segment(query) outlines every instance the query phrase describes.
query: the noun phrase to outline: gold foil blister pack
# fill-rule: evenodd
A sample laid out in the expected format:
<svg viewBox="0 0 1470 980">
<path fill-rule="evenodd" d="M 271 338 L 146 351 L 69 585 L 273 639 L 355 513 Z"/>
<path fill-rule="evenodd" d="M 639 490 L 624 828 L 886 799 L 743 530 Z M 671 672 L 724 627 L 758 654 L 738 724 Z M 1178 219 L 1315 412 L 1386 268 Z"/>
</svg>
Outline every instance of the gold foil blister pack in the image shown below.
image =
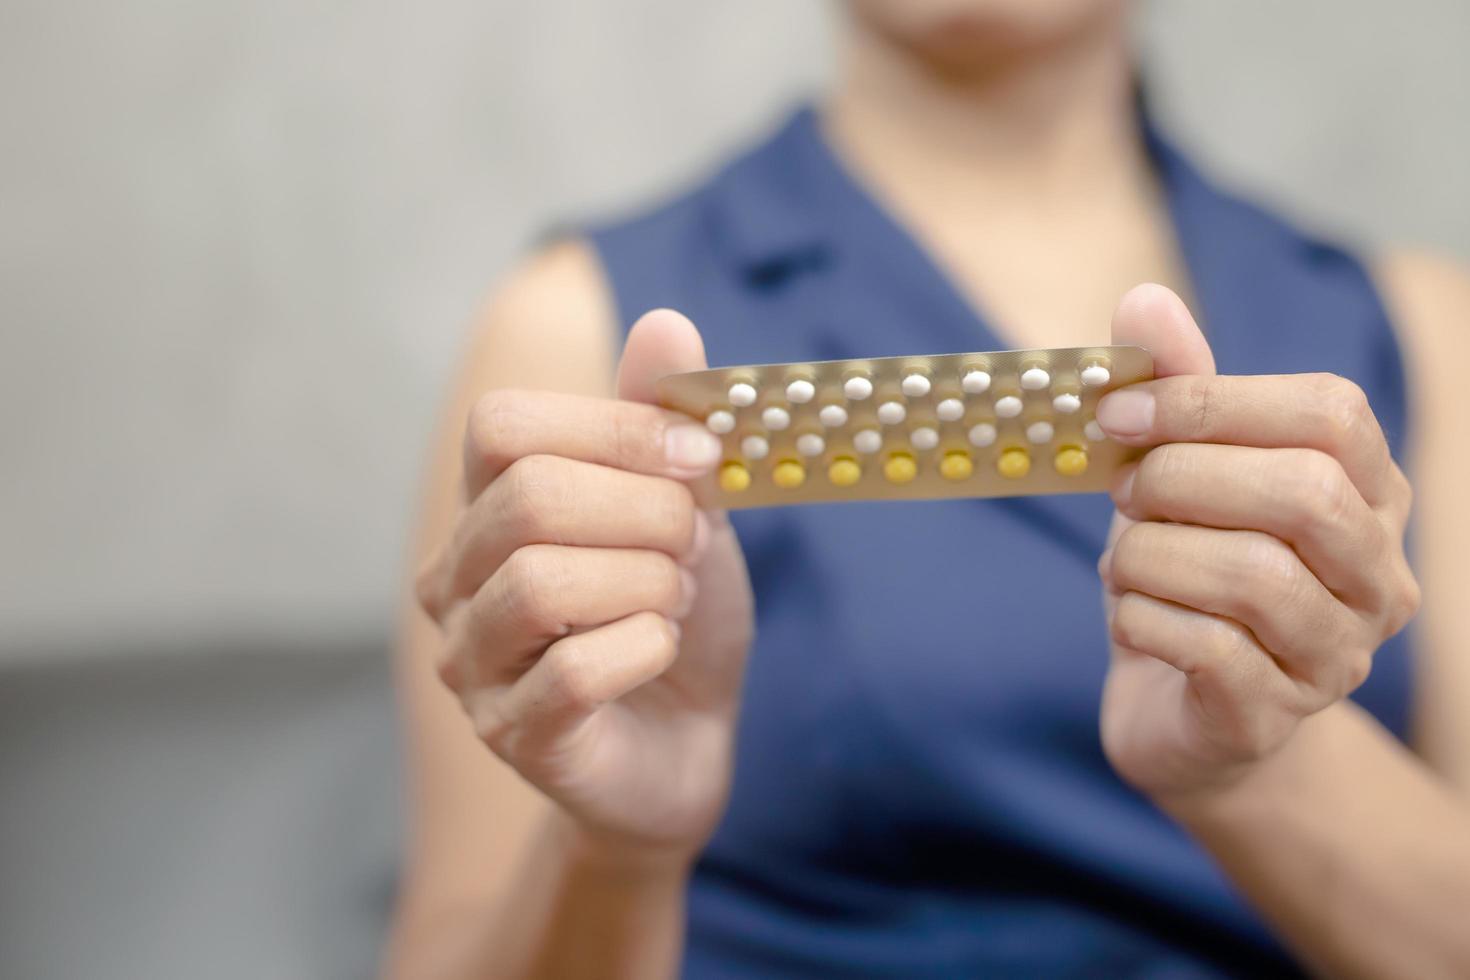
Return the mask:
<svg viewBox="0 0 1470 980">
<path fill-rule="evenodd" d="M 837 500 L 889 500 L 1004 496 L 1105 491 L 1118 467 L 1138 454 L 1106 437 L 1092 416 L 1099 398 L 1110 390 L 1153 377 L 1152 357 L 1143 347 L 1114 346 L 878 358 L 720 368 L 663 377 L 657 388 L 662 406 L 696 417 L 723 440 L 725 460 L 700 489 L 702 498 L 732 509 Z"/>
</svg>

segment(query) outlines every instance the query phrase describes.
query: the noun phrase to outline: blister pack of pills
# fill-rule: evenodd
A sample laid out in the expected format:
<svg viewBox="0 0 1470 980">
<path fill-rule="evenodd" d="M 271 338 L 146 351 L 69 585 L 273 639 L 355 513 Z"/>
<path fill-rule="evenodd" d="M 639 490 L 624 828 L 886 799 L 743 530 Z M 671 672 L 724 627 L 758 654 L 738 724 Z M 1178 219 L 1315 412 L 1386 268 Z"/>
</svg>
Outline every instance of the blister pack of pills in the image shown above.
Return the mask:
<svg viewBox="0 0 1470 980">
<path fill-rule="evenodd" d="M 663 377 L 656 386 L 662 406 L 696 417 L 723 440 L 725 460 L 701 489 L 701 498 L 732 509 L 824 501 L 982 497 L 1106 491 L 1117 468 L 1138 453 L 1108 439 L 1092 416 L 1099 397 L 1115 388 L 1153 377 L 1149 351 L 1139 347 L 1112 346 L 896 357 L 719 368 Z"/>
</svg>

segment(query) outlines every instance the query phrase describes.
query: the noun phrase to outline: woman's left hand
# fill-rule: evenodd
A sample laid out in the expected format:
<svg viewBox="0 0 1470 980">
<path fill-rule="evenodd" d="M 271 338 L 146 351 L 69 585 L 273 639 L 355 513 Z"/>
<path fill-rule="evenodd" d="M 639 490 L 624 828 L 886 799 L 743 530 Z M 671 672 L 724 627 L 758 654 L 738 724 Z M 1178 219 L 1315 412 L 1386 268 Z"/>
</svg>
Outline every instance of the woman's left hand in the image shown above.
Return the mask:
<svg viewBox="0 0 1470 980">
<path fill-rule="evenodd" d="M 1209 347 L 1181 300 L 1162 286 L 1141 286 L 1125 296 L 1114 319 L 1114 343 L 1138 343 L 1154 352 L 1157 379 L 1107 395 L 1096 418 L 1113 439 L 1148 452 L 1120 475 L 1112 493 L 1117 510 L 1108 548 L 1099 563 L 1112 640 L 1112 658 L 1102 704 L 1102 741 L 1109 760 L 1123 778 L 1161 803 L 1230 784 L 1285 745 L 1302 719 L 1343 699 L 1366 679 L 1377 647 L 1404 626 L 1418 608 L 1419 590 L 1402 548 L 1412 493 L 1360 388 L 1337 375 L 1216 376 Z"/>
</svg>

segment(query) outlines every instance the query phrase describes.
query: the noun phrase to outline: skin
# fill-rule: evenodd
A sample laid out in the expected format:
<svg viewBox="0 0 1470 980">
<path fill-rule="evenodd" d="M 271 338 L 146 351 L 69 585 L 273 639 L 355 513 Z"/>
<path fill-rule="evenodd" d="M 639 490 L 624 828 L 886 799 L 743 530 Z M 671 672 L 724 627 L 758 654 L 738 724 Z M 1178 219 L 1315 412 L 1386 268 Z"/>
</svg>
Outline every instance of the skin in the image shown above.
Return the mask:
<svg viewBox="0 0 1470 980">
<path fill-rule="evenodd" d="M 446 629 L 439 676 L 463 701 L 481 739 L 591 835 L 648 849 L 688 850 L 708 836 L 721 812 L 728 785 L 736 695 L 751 635 L 752 601 L 743 558 L 728 520 L 718 513 L 700 510 L 684 481 L 707 471 L 721 459 L 721 442 L 697 422 L 650 405 L 653 381 L 682 363 L 703 366 L 702 345 L 690 321 L 671 311 L 657 311 L 635 325 L 618 379 L 618 400 L 520 390 L 492 391 L 477 402 L 465 430 L 465 498 L 471 502 L 452 542 L 419 579 L 419 600 Z"/>
<path fill-rule="evenodd" d="M 1149 450 L 1112 490 L 1118 516 L 1099 573 L 1113 643 L 1099 733 L 1112 766 L 1197 838 L 1309 966 L 1330 975 L 1446 977 L 1470 973 L 1462 910 L 1470 907 L 1470 683 L 1462 602 L 1470 528 L 1456 500 L 1470 476 L 1459 441 L 1469 424 L 1459 374 L 1469 361 L 1470 278 L 1442 261 L 1395 254 L 1377 267 L 1416 377 L 1417 580 L 1402 551 L 1412 494 L 1359 390 L 1334 376 L 1222 378 L 1183 300 L 1159 281 L 1188 292 L 1156 189 L 1130 127 L 1122 5 L 1094 0 L 855 0 L 844 76 L 823 116 L 829 138 L 855 173 L 904 221 L 962 292 L 981 302 L 1018 347 L 1097 342 L 1112 311 L 1112 340 L 1149 346 L 1160 378 L 1106 398 L 1098 417 L 1114 437 Z M 700 508 L 682 482 L 715 461 L 702 428 L 648 405 L 654 377 L 705 366 L 697 329 L 676 312 L 654 310 L 635 325 L 612 383 L 615 316 L 601 269 L 585 244 L 568 241 L 537 257 L 497 293 L 476 331 L 430 474 L 416 605 L 406 620 L 401 676 L 412 751 L 416 827 L 389 971 L 402 977 L 673 975 L 678 964 L 688 870 L 724 808 L 752 608 L 742 555 L 723 515 Z M 1414 613 L 1422 597 L 1414 754 L 1344 698 L 1370 671 L 1372 651 Z"/>
<path fill-rule="evenodd" d="M 1102 744 L 1119 775 L 1159 799 L 1185 796 L 1227 785 L 1290 738 L 1301 719 L 1341 701 L 1368 677 L 1374 651 L 1418 611 L 1421 593 L 1402 548 L 1413 492 L 1391 455 L 1361 389 L 1335 375 L 1218 377 L 1209 348 L 1185 305 L 1164 288 L 1143 286 L 1125 296 L 1114 319 L 1113 339 L 1145 343 L 1155 352 L 1157 379 L 1107 396 L 1098 404 L 1097 421 L 1118 442 L 1148 449 L 1140 462 L 1124 469 L 1111 493 L 1116 509 L 1109 548 L 1099 559 L 1114 652 L 1102 702 Z"/>
</svg>

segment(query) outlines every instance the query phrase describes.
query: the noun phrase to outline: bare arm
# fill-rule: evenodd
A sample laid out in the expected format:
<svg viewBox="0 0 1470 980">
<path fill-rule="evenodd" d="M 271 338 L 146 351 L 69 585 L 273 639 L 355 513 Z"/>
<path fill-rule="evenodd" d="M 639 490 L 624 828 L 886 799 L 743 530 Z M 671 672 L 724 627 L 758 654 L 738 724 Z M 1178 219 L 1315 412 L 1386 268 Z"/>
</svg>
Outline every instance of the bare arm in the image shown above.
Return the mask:
<svg viewBox="0 0 1470 980">
<path fill-rule="evenodd" d="M 1470 936 L 1466 930 L 1470 899 L 1470 808 L 1446 780 L 1409 752 L 1362 710 L 1346 701 L 1305 721 L 1285 749 L 1222 793 L 1164 803 L 1166 809 L 1209 850 L 1231 878 L 1304 961 L 1328 976 L 1373 978 L 1459 978 L 1470 974 Z"/>
<path fill-rule="evenodd" d="M 1112 745 L 1115 763 L 1200 841 L 1305 962 L 1330 976 L 1458 978 L 1470 974 L 1470 703 L 1470 622 L 1464 615 L 1470 534 L 1462 499 L 1470 474 L 1461 444 L 1470 419 L 1460 376 L 1470 359 L 1470 285 L 1461 274 L 1422 260 L 1394 260 L 1383 277 L 1408 347 L 1415 405 L 1418 570 L 1425 602 L 1416 637 L 1420 657 L 1415 707 L 1417 755 L 1405 748 L 1364 711 L 1339 697 L 1359 681 L 1353 661 L 1402 621 L 1382 612 L 1402 602 L 1397 545 L 1407 501 L 1370 418 L 1354 417 L 1358 407 L 1344 386 L 1321 378 L 1295 423 L 1312 454 L 1289 449 L 1290 468 L 1279 469 L 1257 450 L 1203 443 L 1232 443 L 1232 417 L 1247 418 L 1260 398 L 1284 406 L 1303 393 L 1299 379 L 1218 379 L 1204 413 L 1181 406 L 1187 436 L 1149 454 L 1119 506 L 1132 519 L 1255 529 L 1226 532 L 1166 524 L 1125 531 L 1103 571 L 1115 596 L 1139 589 L 1167 600 L 1124 598 L 1114 621 L 1115 639 L 1143 650 L 1142 661 L 1126 653 L 1119 676 L 1165 661 L 1188 677 L 1192 705 L 1206 704 L 1203 744 L 1223 753 L 1193 753 L 1183 783 L 1120 737 Z M 1216 582 L 1187 594 L 1194 559 L 1156 546 L 1170 536 L 1241 534 L 1250 535 L 1255 558 L 1271 558 L 1243 577 L 1274 586 Z M 1229 471 L 1208 469 L 1222 452 L 1257 476 L 1248 492 L 1232 486 Z M 1323 451 L 1337 460 L 1320 466 L 1296 506 L 1305 463 L 1323 463 Z M 1321 404 L 1333 405 L 1324 439 L 1311 436 Z M 1170 428 L 1167 389 L 1161 387 L 1156 428 Z M 1271 505 L 1232 512 L 1231 495 Z M 1243 437 L 1261 440 L 1260 426 L 1250 426 Z M 1187 489 L 1199 475 L 1199 494 Z"/>
<path fill-rule="evenodd" d="M 507 765 L 485 750 L 452 693 L 439 682 L 434 669 L 443 641 L 439 628 L 410 596 L 403 617 L 398 676 L 409 751 L 410 837 L 391 960 L 392 974 L 452 977 L 487 971 L 496 946 L 498 906 L 521 889 L 533 862 L 527 859 L 552 808 Z M 465 420 L 479 395 L 494 388 L 527 386 L 591 394 L 611 393 L 615 328 L 612 305 L 593 256 L 581 245 L 564 245 L 538 257 L 508 280 L 480 315 L 461 363 L 460 374 L 444 410 L 426 476 L 421 519 L 412 568 L 423 567 L 449 537 L 460 508 L 461 444 Z"/>
<path fill-rule="evenodd" d="M 655 408 L 549 394 L 613 395 L 615 314 L 596 259 L 584 244 L 569 242 L 536 258 L 498 292 L 476 329 L 431 462 L 416 567 L 424 569 L 406 613 L 399 672 L 409 748 L 412 835 L 389 966 L 390 975 L 419 978 L 609 976 L 654 977 L 673 973 L 682 941 L 684 883 L 693 854 L 722 802 L 720 740 L 711 739 L 706 808 L 681 825 L 647 828 L 635 814 L 620 824 L 619 798 L 643 772 L 577 761 L 570 745 L 621 746 L 616 716 L 608 723 L 608 704 L 660 683 L 668 672 L 708 676 L 673 624 L 691 614 L 677 561 L 708 577 L 691 552 L 700 518 L 656 448 L 673 421 Z M 720 733 L 734 716 L 723 673 L 716 691 L 697 706 L 675 705 Z M 697 356 L 698 339 L 686 322 L 666 317 L 648 338 L 677 356 Z M 716 528 L 700 546 L 729 558 L 734 537 Z M 670 724 L 656 729 L 666 751 L 687 749 L 688 739 Z M 646 369 L 658 369 L 657 352 L 645 355 Z M 584 501 L 607 501 L 603 511 L 580 506 Z M 739 622 L 723 631 L 738 644 Z"/>
<path fill-rule="evenodd" d="M 1470 621 L 1463 606 L 1470 591 L 1470 513 L 1465 507 L 1465 494 L 1470 485 L 1470 456 L 1464 449 L 1470 426 L 1470 402 L 1466 399 L 1464 373 L 1470 361 L 1470 273 L 1458 264 L 1429 256 L 1400 254 L 1383 263 L 1380 278 L 1405 344 L 1411 376 L 1410 402 L 1415 438 L 1411 451 L 1417 493 L 1414 549 L 1424 591 L 1424 607 L 1414 627 L 1420 648 L 1416 665 L 1415 748 L 1427 763 L 1464 797 L 1470 799 Z"/>
<path fill-rule="evenodd" d="M 1417 653 L 1414 715 L 1417 756 L 1404 748 L 1366 713 L 1347 702 L 1308 720 L 1282 753 L 1218 797 L 1180 801 L 1173 814 L 1213 852 L 1226 870 L 1310 963 L 1333 975 L 1363 977 L 1462 977 L 1470 974 L 1470 722 L 1470 626 L 1463 612 L 1469 592 L 1470 523 L 1462 501 L 1470 476 L 1462 441 L 1470 427 L 1470 405 L 1463 396 L 1462 367 L 1470 361 L 1470 280 L 1445 263 L 1402 256 L 1387 263 L 1381 277 L 1406 347 L 1416 444 L 1413 448 L 1418 568 L 1425 603 L 1415 627 Z"/>
</svg>

